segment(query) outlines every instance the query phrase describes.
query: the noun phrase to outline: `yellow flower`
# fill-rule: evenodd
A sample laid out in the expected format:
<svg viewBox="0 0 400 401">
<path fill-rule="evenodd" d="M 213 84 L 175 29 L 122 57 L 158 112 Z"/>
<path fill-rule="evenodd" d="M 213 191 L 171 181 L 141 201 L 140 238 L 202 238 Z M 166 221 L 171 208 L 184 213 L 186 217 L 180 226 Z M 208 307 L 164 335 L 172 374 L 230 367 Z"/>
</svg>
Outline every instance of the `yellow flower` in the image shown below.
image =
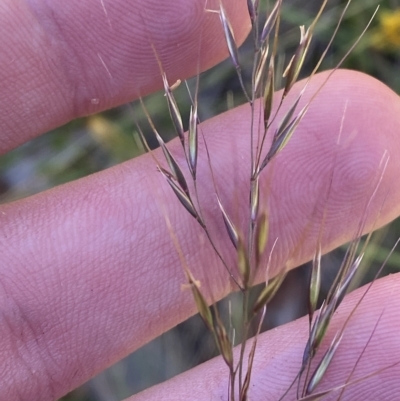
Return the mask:
<svg viewBox="0 0 400 401">
<path fill-rule="evenodd" d="M 371 44 L 375 47 L 382 49 L 387 49 L 400 48 L 400 9 L 391 12 L 387 11 L 381 13 L 379 19 L 379 26 L 374 33 L 371 38 Z"/>
</svg>

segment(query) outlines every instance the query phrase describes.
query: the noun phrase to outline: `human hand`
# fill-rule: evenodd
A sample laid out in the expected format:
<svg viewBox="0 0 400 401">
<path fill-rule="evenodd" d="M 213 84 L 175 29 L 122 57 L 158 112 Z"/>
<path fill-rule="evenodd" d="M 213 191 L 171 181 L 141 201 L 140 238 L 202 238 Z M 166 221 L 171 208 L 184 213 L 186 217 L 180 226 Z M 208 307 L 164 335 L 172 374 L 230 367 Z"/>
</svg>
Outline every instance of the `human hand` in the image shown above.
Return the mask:
<svg viewBox="0 0 400 401">
<path fill-rule="evenodd" d="M 0 400 L 54 400 L 197 311 L 189 293 L 180 291 L 184 276 L 164 220 L 164 206 L 195 276 L 214 299 L 219 299 L 232 290 L 226 273 L 206 246 L 198 247 L 199 232 L 191 217 L 182 213 L 182 208 L 157 171 L 151 158 L 144 156 L 103 172 L 8 205 L 0 206 L 2 252 L 0 350 L 3 367 L 0 384 Z M 227 56 L 219 19 L 204 12 L 204 1 L 175 1 L 173 5 L 160 1 L 104 2 L 87 0 L 52 4 L 37 0 L 22 2 L 7 0 L 3 5 L 0 24 L 3 34 L 1 79 L 2 85 L 1 112 L 2 127 L 0 149 L 3 153 L 37 135 L 77 117 L 112 107 L 161 88 L 159 72 L 149 40 L 154 42 L 170 82 L 196 74 L 199 59 L 202 71 Z M 293 139 L 274 163 L 271 174 L 265 178 L 270 181 L 271 238 L 279 237 L 273 266 L 295 266 L 309 259 L 314 252 L 322 208 L 327 210 L 324 250 L 329 250 L 352 238 L 359 227 L 365 205 L 376 186 L 383 154 L 387 150 L 391 157 L 369 209 L 365 229 L 386 224 L 400 213 L 400 188 L 393 184 L 399 173 L 398 146 L 400 103 L 397 96 L 375 80 L 356 73 L 338 72 L 333 75 L 314 103 Z M 338 354 L 326 378 L 326 385 L 344 382 L 383 311 L 382 317 L 371 342 L 357 369 L 360 376 L 400 360 L 400 350 L 396 327 L 400 314 L 395 305 L 400 283 L 399 276 L 391 276 L 375 284 L 351 321 Z M 307 333 L 307 321 L 300 320 L 262 336 L 253 381 L 252 398 L 269 396 L 275 399 L 296 375 Z M 247 173 L 237 168 L 238 151 L 247 145 L 249 111 L 242 107 L 204 123 L 202 128 L 221 179 L 235 171 L 237 175 L 235 182 L 226 186 L 223 196 L 228 200 L 245 185 Z M 138 395 L 137 399 L 213 399 L 226 396 L 226 371 L 216 360 L 170 382 Z M 397 366 L 348 389 L 344 395 L 350 399 L 377 399 L 382 393 L 382 382 L 388 398 L 399 392 L 397 380 L 400 370 Z M 249 28 L 245 1 L 238 0 L 225 4 L 238 40 L 242 42 Z M 345 303 L 332 327 L 339 327 L 358 294 L 353 294 Z M 319 74 L 309 89 L 310 95 L 325 77 Z M 338 148 L 336 142 L 340 131 L 342 147 Z M 210 183 L 200 182 L 205 190 Z M 211 206 L 209 214 L 218 214 Z M 326 199 L 328 183 L 331 187 Z"/>
</svg>

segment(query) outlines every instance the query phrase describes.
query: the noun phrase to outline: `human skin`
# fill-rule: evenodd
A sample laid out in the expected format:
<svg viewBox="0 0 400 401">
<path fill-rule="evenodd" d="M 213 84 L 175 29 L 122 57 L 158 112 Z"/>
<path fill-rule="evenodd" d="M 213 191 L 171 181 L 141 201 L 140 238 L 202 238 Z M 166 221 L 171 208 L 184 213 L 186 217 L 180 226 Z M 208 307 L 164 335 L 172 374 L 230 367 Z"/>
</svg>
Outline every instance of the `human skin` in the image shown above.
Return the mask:
<svg viewBox="0 0 400 401">
<path fill-rule="evenodd" d="M 147 155 L 102 172 L 0 208 L 1 292 L 0 356 L 1 360 L 0 400 L 54 400 L 196 312 L 190 293 L 180 290 L 185 277 L 164 219 L 168 215 L 191 270 L 211 299 L 219 300 L 235 288 L 207 245 L 199 246 L 201 231 L 191 216 L 187 215 Z M 118 105 L 161 88 L 158 68 L 150 43 L 154 43 L 170 82 L 191 76 L 228 56 L 218 16 L 204 12 L 204 1 L 109 0 L 103 3 L 94 0 L 61 2 L 4 0 L 0 6 L 1 53 L 0 62 L 1 95 L 0 119 L 2 123 L 0 149 L 3 153 L 71 119 Z M 400 172 L 398 136 L 400 132 L 400 103 L 397 95 L 376 80 L 358 73 L 343 71 L 333 74 L 319 94 L 289 145 L 276 159 L 264 177 L 265 191 L 262 199 L 271 211 L 271 242 L 279 238 L 273 256 L 275 271 L 285 265 L 291 269 L 312 257 L 324 213 L 323 249 L 327 251 L 354 237 L 362 220 L 366 230 L 386 224 L 400 213 L 400 187 L 394 184 Z M 391 276 L 373 286 L 349 325 L 338 357 L 326 377 L 326 385 L 344 380 L 339 374 L 350 370 L 382 313 L 373 341 L 360 363 L 360 371 L 365 374 L 400 360 L 400 343 L 394 327 L 400 316 L 395 306 L 400 287 L 399 276 Z M 225 204 L 246 189 L 247 170 L 238 166 L 246 166 L 248 141 L 249 109 L 245 106 L 201 124 L 220 181 L 228 182 L 220 193 Z M 273 399 L 294 376 L 307 327 L 303 319 L 261 337 L 260 349 L 265 351 L 257 361 L 253 399 L 265 399 L 267 391 Z M 210 399 L 226 395 L 220 360 L 138 395 L 136 399 Z M 400 390 L 397 378 L 400 372 L 397 366 L 356 386 L 342 399 L 376 399 L 373 392 L 385 378 L 385 397 L 395 399 Z M 239 44 L 250 30 L 245 1 L 238 0 L 225 4 Z M 205 167 L 199 177 L 202 203 L 210 221 L 219 219 L 219 213 L 207 195 L 211 189 Z M 304 99 L 309 99 L 327 78 L 326 72 L 312 80 Z M 211 227 L 221 250 L 231 245 L 220 233 L 217 223 Z M 230 206 L 241 221 L 247 199 Z M 343 311 L 351 307 L 357 293 L 344 302 Z M 345 312 L 338 314 L 333 329 L 345 320 Z M 381 161 L 390 156 L 385 169 Z M 224 178 L 234 174 L 232 184 Z M 209 378 L 205 386 L 202 374 Z"/>
</svg>

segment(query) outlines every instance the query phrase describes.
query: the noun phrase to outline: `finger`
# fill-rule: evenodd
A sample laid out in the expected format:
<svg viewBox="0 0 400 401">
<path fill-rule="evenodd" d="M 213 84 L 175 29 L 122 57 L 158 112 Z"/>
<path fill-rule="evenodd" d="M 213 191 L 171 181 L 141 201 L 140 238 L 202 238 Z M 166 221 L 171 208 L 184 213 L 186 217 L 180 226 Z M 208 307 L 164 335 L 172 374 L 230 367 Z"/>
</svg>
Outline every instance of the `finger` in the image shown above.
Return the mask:
<svg viewBox="0 0 400 401">
<path fill-rule="evenodd" d="M 162 0 L 108 0 L 78 0 L 54 3 L 41 0 L 25 1 L 8 0 L 3 2 L 0 17 L 0 28 L 3 39 L 0 45 L 2 94 L 0 102 L 0 120 L 2 124 L 0 154 L 44 132 L 60 125 L 74 118 L 114 107 L 161 88 L 160 72 L 155 55 L 156 51 L 172 85 L 177 79 L 184 79 L 212 66 L 227 56 L 227 49 L 218 15 L 205 10 L 205 0 L 166 2 Z M 226 1 L 225 5 L 239 44 L 243 41 L 250 27 L 244 2 L 236 1 Z M 209 0 L 206 6 L 211 9 L 219 9 L 219 0 Z"/>
<path fill-rule="evenodd" d="M 227 273 L 204 238 L 204 234 L 192 217 L 186 212 L 156 169 L 153 160 L 146 156 L 75 182 L 1 208 L 2 286 L 2 309 L 8 325 L 1 328 L 2 348 L 10 363 L 0 394 L 14 395 L 14 390 L 32 400 L 32 394 L 40 394 L 40 400 L 56 398 L 194 313 L 196 309 L 188 291 L 180 291 L 185 279 L 181 264 L 165 222 L 165 215 L 169 218 L 187 263 L 205 294 L 217 300 L 231 291 L 232 285 Z M 399 173 L 398 143 L 400 103 L 397 95 L 375 80 L 353 72 L 336 72 L 316 99 L 295 135 L 267 172 L 262 183 L 264 205 L 268 204 L 270 216 L 270 245 L 278 238 L 272 257 L 272 266 L 277 269 L 285 265 L 293 267 L 312 257 L 325 213 L 322 248 L 326 251 L 354 237 L 362 219 L 366 230 L 383 225 L 399 214 L 400 187 L 391 185 Z M 250 109 L 247 104 L 202 125 L 209 149 L 222 200 L 231 214 L 244 222 L 248 207 L 248 157 Z M 203 153 L 198 181 L 201 202 L 212 237 L 230 265 L 234 267 L 235 259 L 216 204 L 207 163 Z M 309 98 L 326 78 L 326 73 L 314 79 L 304 99 Z M 393 156 L 382 173 L 381 160 L 386 151 Z M 180 144 L 172 143 L 170 149 L 177 150 Z"/>
<path fill-rule="evenodd" d="M 400 341 L 397 328 L 400 317 L 400 311 L 398 307 L 400 288 L 400 274 L 380 279 L 376 282 L 363 300 L 346 327 L 342 341 L 334 358 L 315 393 L 336 388 L 345 384 L 355 382 L 344 390 L 341 400 L 364 401 L 395 398 L 400 391 L 400 383 L 398 379 L 400 372 Z M 252 380 L 248 396 L 252 400 L 279 400 L 294 380 L 301 366 L 304 349 L 308 338 L 308 318 L 302 318 L 259 336 L 255 360 L 252 371 Z M 173 400 L 207 400 L 228 399 L 228 371 L 221 358 L 216 358 L 197 367 L 167 382 L 151 388 L 129 399 L 130 401 Z M 365 292 L 366 286 L 348 296 L 338 310 L 329 328 L 322 346 L 323 352 L 328 348 L 336 333 L 340 331 L 349 315 Z M 296 399 L 297 382 L 284 399 Z M 331 393 L 332 399 L 338 399 L 340 394 L 340 390 Z M 316 356 L 315 362 L 319 361 L 323 353 Z"/>
</svg>

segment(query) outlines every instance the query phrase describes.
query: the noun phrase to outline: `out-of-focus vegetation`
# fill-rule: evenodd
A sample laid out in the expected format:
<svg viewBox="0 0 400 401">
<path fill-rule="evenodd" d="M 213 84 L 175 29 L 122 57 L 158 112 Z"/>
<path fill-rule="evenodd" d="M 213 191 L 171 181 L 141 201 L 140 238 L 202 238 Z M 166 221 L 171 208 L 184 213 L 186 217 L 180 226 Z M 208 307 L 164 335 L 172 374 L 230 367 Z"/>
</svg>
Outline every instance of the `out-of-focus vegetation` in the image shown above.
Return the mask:
<svg viewBox="0 0 400 401">
<path fill-rule="evenodd" d="M 0 194 L 2 203 L 28 196 L 60 184 L 88 175 L 139 155 L 143 151 L 134 128 L 132 112 L 139 121 L 146 119 L 137 103 L 73 122 L 28 143 L 0 158 Z M 110 401 L 119 400 L 191 367 L 216 354 L 216 349 L 201 321 L 195 317 L 154 341 L 91 381 L 80 389 L 65 397 L 63 401 Z M 353 0 L 331 49 L 324 62 L 322 69 L 334 68 L 368 23 L 379 3 L 380 9 L 370 28 L 355 49 L 344 63 L 343 67 L 359 70 L 374 76 L 400 94 L 400 0 Z M 201 118 L 206 119 L 244 101 L 241 97 L 240 89 L 234 69 L 229 60 L 200 76 L 201 93 L 199 99 Z M 307 291 L 302 288 L 301 283 L 306 285 L 307 265 L 290 274 L 269 310 L 265 330 L 305 314 Z M 286 64 L 285 53 L 292 53 L 299 40 L 299 25 L 307 25 L 321 1 L 284 0 L 282 31 L 280 40 L 282 67 Z M 330 39 L 333 31 L 346 2 L 341 0 L 331 0 L 326 11 L 320 21 L 311 50 L 312 56 L 302 74 L 307 75 Z M 370 245 L 370 266 L 379 266 L 389 252 L 389 248 L 400 235 L 400 224 L 394 223 L 378 232 L 379 240 Z M 145 100 L 153 119 L 165 139 L 172 138 L 174 131 L 169 119 L 165 98 L 161 95 L 154 95 Z M 324 258 L 326 266 L 323 286 L 328 289 L 344 250 L 340 249 Z M 175 94 L 184 117 L 188 115 L 190 107 L 184 85 Z M 387 271 L 400 270 L 400 252 L 395 252 L 388 265 Z M 245 65 L 247 60 L 251 61 L 251 48 L 245 44 L 241 51 L 241 59 Z M 150 145 L 155 146 L 154 140 L 149 137 Z M 222 303 L 220 308 L 227 308 L 227 303 Z M 370 279 L 374 273 L 368 273 Z"/>
</svg>

